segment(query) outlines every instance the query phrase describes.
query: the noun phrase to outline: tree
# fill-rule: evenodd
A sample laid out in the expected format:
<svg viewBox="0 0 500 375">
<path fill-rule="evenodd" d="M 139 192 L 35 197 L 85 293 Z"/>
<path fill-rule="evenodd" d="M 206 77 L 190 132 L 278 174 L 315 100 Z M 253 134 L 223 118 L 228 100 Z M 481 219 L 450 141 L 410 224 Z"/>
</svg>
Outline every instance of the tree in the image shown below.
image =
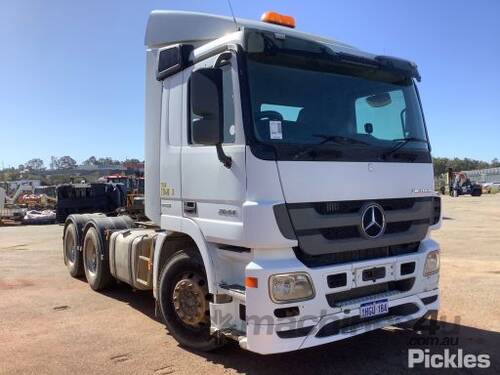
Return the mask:
<svg viewBox="0 0 500 375">
<path fill-rule="evenodd" d="M 62 156 L 57 160 L 57 164 L 58 168 L 56 169 L 73 169 L 75 168 L 77 164 L 75 160 L 69 156 Z"/>
<path fill-rule="evenodd" d="M 452 159 L 446 158 L 437 157 L 433 158 L 434 170 L 434 175 L 437 177 L 446 172 L 450 168 L 455 172 L 475 170 L 496 167 L 500 167 L 500 163 L 497 158 L 493 159 L 490 163 L 483 161 L 466 158 L 462 159 L 456 158 Z"/>
<path fill-rule="evenodd" d="M 436 157 L 434 158 L 433 159 L 434 171 L 434 175 L 437 176 L 439 176 L 447 171 L 449 159 L 445 158 Z"/>
<path fill-rule="evenodd" d="M 139 159 L 134 158 L 128 159 L 128 158 L 122 163 L 141 163 Z"/>
<path fill-rule="evenodd" d="M 92 156 L 90 157 L 81 164 L 89 166 L 94 166 L 98 165 L 98 161 L 95 156 Z"/>
<path fill-rule="evenodd" d="M 38 158 L 28 160 L 25 164 L 26 169 L 38 171 L 44 169 L 44 161 Z"/>
<path fill-rule="evenodd" d="M 120 161 L 116 160 L 114 160 L 110 157 L 102 157 L 97 160 L 97 165 L 102 166 L 115 165 L 120 164 Z"/>
<path fill-rule="evenodd" d="M 55 169 L 59 169 L 58 160 L 58 158 L 54 156 L 51 156 L 50 169 L 54 170 Z"/>
<path fill-rule="evenodd" d="M 9 181 L 12 180 L 17 180 L 21 178 L 19 171 L 14 168 L 3 168 L 1 174 L 1 180 Z"/>
</svg>

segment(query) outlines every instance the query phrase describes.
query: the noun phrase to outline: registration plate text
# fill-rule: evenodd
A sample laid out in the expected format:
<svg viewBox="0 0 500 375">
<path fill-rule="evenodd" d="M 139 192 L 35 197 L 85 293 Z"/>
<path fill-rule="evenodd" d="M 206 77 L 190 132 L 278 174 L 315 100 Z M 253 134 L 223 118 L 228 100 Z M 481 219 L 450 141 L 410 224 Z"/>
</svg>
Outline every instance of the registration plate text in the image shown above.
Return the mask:
<svg viewBox="0 0 500 375">
<path fill-rule="evenodd" d="M 364 303 L 360 305 L 360 318 L 366 318 L 384 314 L 388 313 L 388 302 L 387 298 L 382 300 L 374 301 L 375 302 Z"/>
</svg>

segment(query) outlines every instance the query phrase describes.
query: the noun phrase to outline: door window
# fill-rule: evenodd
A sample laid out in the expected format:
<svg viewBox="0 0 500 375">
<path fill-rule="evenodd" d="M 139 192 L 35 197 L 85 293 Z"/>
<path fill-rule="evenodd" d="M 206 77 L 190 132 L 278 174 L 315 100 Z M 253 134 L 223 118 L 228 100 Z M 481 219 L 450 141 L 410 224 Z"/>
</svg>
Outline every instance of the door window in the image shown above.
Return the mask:
<svg viewBox="0 0 500 375">
<path fill-rule="evenodd" d="M 230 65 L 226 65 L 221 67 L 223 74 L 223 107 L 224 111 L 223 116 L 224 125 L 223 130 L 223 143 L 234 143 L 236 134 L 235 118 L 234 105 L 234 94 L 232 76 L 232 70 Z M 190 119 L 191 121 L 190 126 L 192 131 L 192 125 L 194 120 L 195 120 L 199 117 L 191 111 Z M 190 143 L 195 144 L 191 136 Z"/>
</svg>

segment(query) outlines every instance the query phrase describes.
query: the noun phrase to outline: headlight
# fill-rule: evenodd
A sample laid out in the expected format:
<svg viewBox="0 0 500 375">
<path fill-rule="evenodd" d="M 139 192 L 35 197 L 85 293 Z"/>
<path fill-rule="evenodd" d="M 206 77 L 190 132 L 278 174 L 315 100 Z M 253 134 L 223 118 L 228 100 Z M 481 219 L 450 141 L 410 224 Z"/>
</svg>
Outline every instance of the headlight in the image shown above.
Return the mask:
<svg viewBox="0 0 500 375">
<path fill-rule="evenodd" d="M 277 303 L 281 303 L 288 302 L 306 300 L 310 299 L 314 297 L 314 290 L 313 285 L 308 274 L 299 272 L 295 273 L 278 274 L 270 276 L 269 283 L 270 296 L 273 301 Z"/>
<path fill-rule="evenodd" d="M 424 276 L 429 276 L 438 272 L 439 271 L 440 263 L 440 258 L 439 251 L 432 251 L 427 254 L 427 255 L 424 268 Z"/>
</svg>

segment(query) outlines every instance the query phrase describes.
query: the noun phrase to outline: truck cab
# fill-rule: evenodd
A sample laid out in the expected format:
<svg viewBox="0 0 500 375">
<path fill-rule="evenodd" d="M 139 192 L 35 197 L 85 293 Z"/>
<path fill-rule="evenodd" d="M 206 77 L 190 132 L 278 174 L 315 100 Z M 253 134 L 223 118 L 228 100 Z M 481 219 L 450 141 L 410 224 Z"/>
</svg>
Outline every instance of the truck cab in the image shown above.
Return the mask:
<svg viewBox="0 0 500 375">
<path fill-rule="evenodd" d="M 146 30 L 145 205 L 146 215 L 157 227 L 151 230 L 150 255 L 138 252 L 151 266 L 150 285 L 159 309 L 172 335 L 182 344 L 205 351 L 219 346 L 222 337 L 236 339 L 243 348 L 264 354 L 292 351 L 340 340 L 368 331 L 419 319 L 439 308 L 439 245 L 429 234 L 441 224 L 440 198 L 435 195 L 431 150 L 416 83 L 421 80 L 416 64 L 406 60 L 364 52 L 347 44 L 294 30 L 294 18 L 267 12 L 260 22 L 191 12 L 155 11 L 150 16 Z M 111 241 L 133 242 L 133 229 L 123 229 L 110 237 L 110 254 L 115 254 L 121 247 Z"/>
<path fill-rule="evenodd" d="M 245 337 L 244 344 L 250 350 L 269 353 L 299 349 L 345 338 L 365 331 L 420 317 L 439 306 L 437 265 L 440 247 L 429 235 L 440 223 L 440 202 L 434 191 L 430 147 L 416 83 L 420 78 L 416 65 L 410 61 L 367 53 L 346 44 L 306 34 L 276 23 L 246 21 L 202 14 L 159 11 L 151 14 L 146 34 L 147 55 L 146 88 L 146 214 L 168 232 L 182 232 L 194 239 L 205 263 L 210 293 L 232 295 L 232 304 L 211 304 L 212 330 L 233 330 Z M 230 312 L 230 322 L 216 320 L 219 311 Z"/>
</svg>

